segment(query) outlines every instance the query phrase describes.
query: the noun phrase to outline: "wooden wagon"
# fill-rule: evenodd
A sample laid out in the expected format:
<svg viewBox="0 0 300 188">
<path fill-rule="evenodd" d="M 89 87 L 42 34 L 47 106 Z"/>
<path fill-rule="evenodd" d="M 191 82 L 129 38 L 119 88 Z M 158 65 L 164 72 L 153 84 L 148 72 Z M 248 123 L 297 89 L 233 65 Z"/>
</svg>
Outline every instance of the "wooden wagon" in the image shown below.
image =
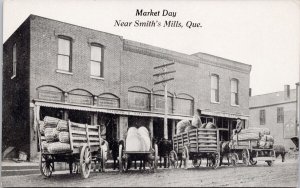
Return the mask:
<svg viewBox="0 0 300 188">
<path fill-rule="evenodd" d="M 73 173 L 73 165 L 75 165 L 76 169 L 80 171 L 82 178 L 88 178 L 91 170 L 92 162 L 100 162 L 102 171 L 104 171 L 105 165 L 106 155 L 105 151 L 101 148 L 103 140 L 100 136 L 100 125 L 93 125 L 81 124 L 68 121 L 68 126 L 70 142 L 69 141 L 70 148 L 61 152 L 50 153 L 47 149 L 43 149 L 42 142 L 45 138 L 41 137 L 40 128 L 38 130 L 39 145 L 40 153 L 40 161 L 39 165 L 41 174 L 46 177 L 51 177 L 52 173 L 54 170 L 54 162 L 65 162 L 69 164 L 70 175 Z"/>
<path fill-rule="evenodd" d="M 126 151 L 126 141 L 122 140 L 121 139 L 119 146 L 119 171 L 122 172 L 127 172 L 129 168 L 129 163 L 133 161 L 142 161 L 147 163 L 151 166 L 149 166 L 152 172 L 156 172 L 158 164 L 158 148 L 157 144 L 153 144 L 153 141 L 151 141 L 150 150 L 148 151 Z M 153 140 L 152 138 L 151 136 L 151 140 Z"/>
<path fill-rule="evenodd" d="M 272 166 L 275 160 L 275 150 L 272 148 L 263 148 L 257 147 L 257 140 L 251 140 L 243 141 L 243 143 L 247 142 L 243 145 L 241 141 L 236 140 L 232 139 L 234 140 L 231 140 L 229 145 L 231 158 L 231 163 L 235 166 L 240 158 L 241 158 L 244 164 L 248 166 L 249 165 L 256 165 L 258 161 L 264 161 L 270 166 Z"/>
<path fill-rule="evenodd" d="M 186 132 L 174 135 L 173 140 L 173 149 L 170 154 L 170 156 L 176 156 L 172 158 L 174 158 L 184 162 L 184 168 L 187 169 L 187 164 L 190 159 L 194 167 L 200 167 L 201 163 L 201 159 L 205 158 L 211 160 L 213 169 L 216 169 L 219 165 L 220 158 L 219 137 L 219 130 L 215 129 L 197 128 L 198 129 L 193 129 Z M 176 163 L 178 164 L 178 162 L 176 159 Z"/>
</svg>

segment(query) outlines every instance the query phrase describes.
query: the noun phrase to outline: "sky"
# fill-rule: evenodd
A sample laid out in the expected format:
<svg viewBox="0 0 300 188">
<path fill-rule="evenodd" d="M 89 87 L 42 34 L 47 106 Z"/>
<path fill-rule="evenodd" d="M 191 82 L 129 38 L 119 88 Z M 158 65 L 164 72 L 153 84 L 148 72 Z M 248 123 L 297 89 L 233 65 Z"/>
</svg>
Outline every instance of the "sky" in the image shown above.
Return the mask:
<svg viewBox="0 0 300 188">
<path fill-rule="evenodd" d="M 123 38 L 140 42 L 183 53 L 190 54 L 201 52 L 252 65 L 250 76 L 250 85 L 253 95 L 282 91 L 285 84 L 289 84 L 291 88 L 295 88 L 295 83 L 299 82 L 300 42 L 300 2 L 296 0 L 250 0 L 246 1 L 238 0 L 219 1 L 215 0 L 210 1 L 182 0 L 118 0 L 107 1 L 101 0 L 4 0 L 3 9 L 3 43 L 9 37 L 30 14 L 41 16 L 93 29 L 122 36 Z M 151 21 L 164 23 L 166 21 L 180 21 L 183 27 L 133 27 L 135 20 L 142 22 Z M 160 11 L 159 16 L 136 16 L 136 9 L 147 11 Z M 133 22 L 130 27 L 124 27 L 115 26 L 116 20 L 124 22 Z M 200 23 L 201 27 L 185 27 L 188 20 L 195 24 Z M 176 17 L 162 15 L 163 11 L 176 12 Z"/>
</svg>

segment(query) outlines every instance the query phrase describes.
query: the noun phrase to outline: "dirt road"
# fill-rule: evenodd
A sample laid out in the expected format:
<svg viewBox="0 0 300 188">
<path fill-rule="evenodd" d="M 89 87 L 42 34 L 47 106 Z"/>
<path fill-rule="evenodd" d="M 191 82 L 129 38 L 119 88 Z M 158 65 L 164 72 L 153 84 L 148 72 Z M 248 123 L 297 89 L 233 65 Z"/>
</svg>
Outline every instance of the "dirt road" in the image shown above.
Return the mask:
<svg viewBox="0 0 300 188">
<path fill-rule="evenodd" d="M 71 175 L 66 172 L 58 174 L 59 172 L 54 173 L 53 177 L 49 179 L 45 179 L 40 175 L 15 176 L 2 178 L 2 187 L 11 186 L 70 186 L 75 187 L 79 186 L 83 187 L 104 186 L 140 186 L 166 186 L 170 187 L 175 186 L 223 186 L 250 186 L 259 187 L 263 186 L 274 187 L 296 187 L 298 183 L 298 162 L 294 159 L 290 159 L 283 163 L 278 159 L 277 159 L 274 166 L 270 167 L 262 161 L 255 166 L 249 166 L 247 167 L 242 165 L 235 167 L 222 166 L 215 170 L 207 167 L 202 167 L 198 169 L 190 168 L 188 170 L 180 169 L 158 169 L 158 173 L 151 173 L 147 171 L 132 170 L 127 173 L 120 174 L 116 171 L 109 171 L 105 173 L 92 173 L 88 179 L 81 179 L 80 175 Z"/>
</svg>

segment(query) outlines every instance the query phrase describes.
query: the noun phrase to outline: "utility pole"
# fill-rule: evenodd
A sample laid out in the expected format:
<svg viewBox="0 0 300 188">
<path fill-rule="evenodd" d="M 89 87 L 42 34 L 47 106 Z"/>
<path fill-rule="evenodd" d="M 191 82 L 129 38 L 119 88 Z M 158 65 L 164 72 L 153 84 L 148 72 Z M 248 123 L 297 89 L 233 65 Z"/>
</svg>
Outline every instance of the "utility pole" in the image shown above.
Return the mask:
<svg viewBox="0 0 300 188">
<path fill-rule="evenodd" d="M 161 68 L 163 72 L 152 75 L 155 77 L 161 77 L 162 79 L 163 80 L 154 83 L 154 85 L 161 84 L 163 84 L 164 88 L 164 139 L 168 139 L 168 100 L 167 83 L 169 81 L 174 80 L 174 78 L 167 78 L 167 74 L 168 75 L 175 72 L 177 71 L 167 71 L 168 66 L 173 65 L 175 64 L 174 60 L 172 63 L 165 64 L 158 66 L 154 67 L 154 69 L 159 69 Z"/>
</svg>

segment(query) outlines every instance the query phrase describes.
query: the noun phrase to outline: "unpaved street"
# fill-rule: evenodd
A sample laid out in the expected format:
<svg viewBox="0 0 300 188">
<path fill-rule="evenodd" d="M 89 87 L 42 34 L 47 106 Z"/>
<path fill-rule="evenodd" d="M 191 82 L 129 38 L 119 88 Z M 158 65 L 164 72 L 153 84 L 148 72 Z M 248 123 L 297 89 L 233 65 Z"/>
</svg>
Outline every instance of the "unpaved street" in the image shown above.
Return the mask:
<svg viewBox="0 0 300 188">
<path fill-rule="evenodd" d="M 255 166 L 250 166 L 246 167 L 241 164 L 237 167 L 232 167 L 222 166 L 215 170 L 206 167 L 202 167 L 198 169 L 190 168 L 188 170 L 180 169 L 158 169 L 158 173 L 151 173 L 147 171 L 131 170 L 130 172 L 121 174 L 116 171 L 109 171 L 105 173 L 92 173 L 88 179 L 81 179 L 80 175 L 71 175 L 66 172 L 57 172 L 49 179 L 45 179 L 40 175 L 14 176 L 2 178 L 2 187 L 11 186 L 70 186 L 74 187 L 79 186 L 83 187 L 104 186 L 155 186 L 219 186 L 246 186 L 255 187 L 259 186 L 278 187 L 296 187 L 298 183 L 298 162 L 294 159 L 290 159 L 283 163 L 278 158 L 273 167 L 269 167 L 266 163 L 262 162 L 259 163 Z"/>
</svg>

